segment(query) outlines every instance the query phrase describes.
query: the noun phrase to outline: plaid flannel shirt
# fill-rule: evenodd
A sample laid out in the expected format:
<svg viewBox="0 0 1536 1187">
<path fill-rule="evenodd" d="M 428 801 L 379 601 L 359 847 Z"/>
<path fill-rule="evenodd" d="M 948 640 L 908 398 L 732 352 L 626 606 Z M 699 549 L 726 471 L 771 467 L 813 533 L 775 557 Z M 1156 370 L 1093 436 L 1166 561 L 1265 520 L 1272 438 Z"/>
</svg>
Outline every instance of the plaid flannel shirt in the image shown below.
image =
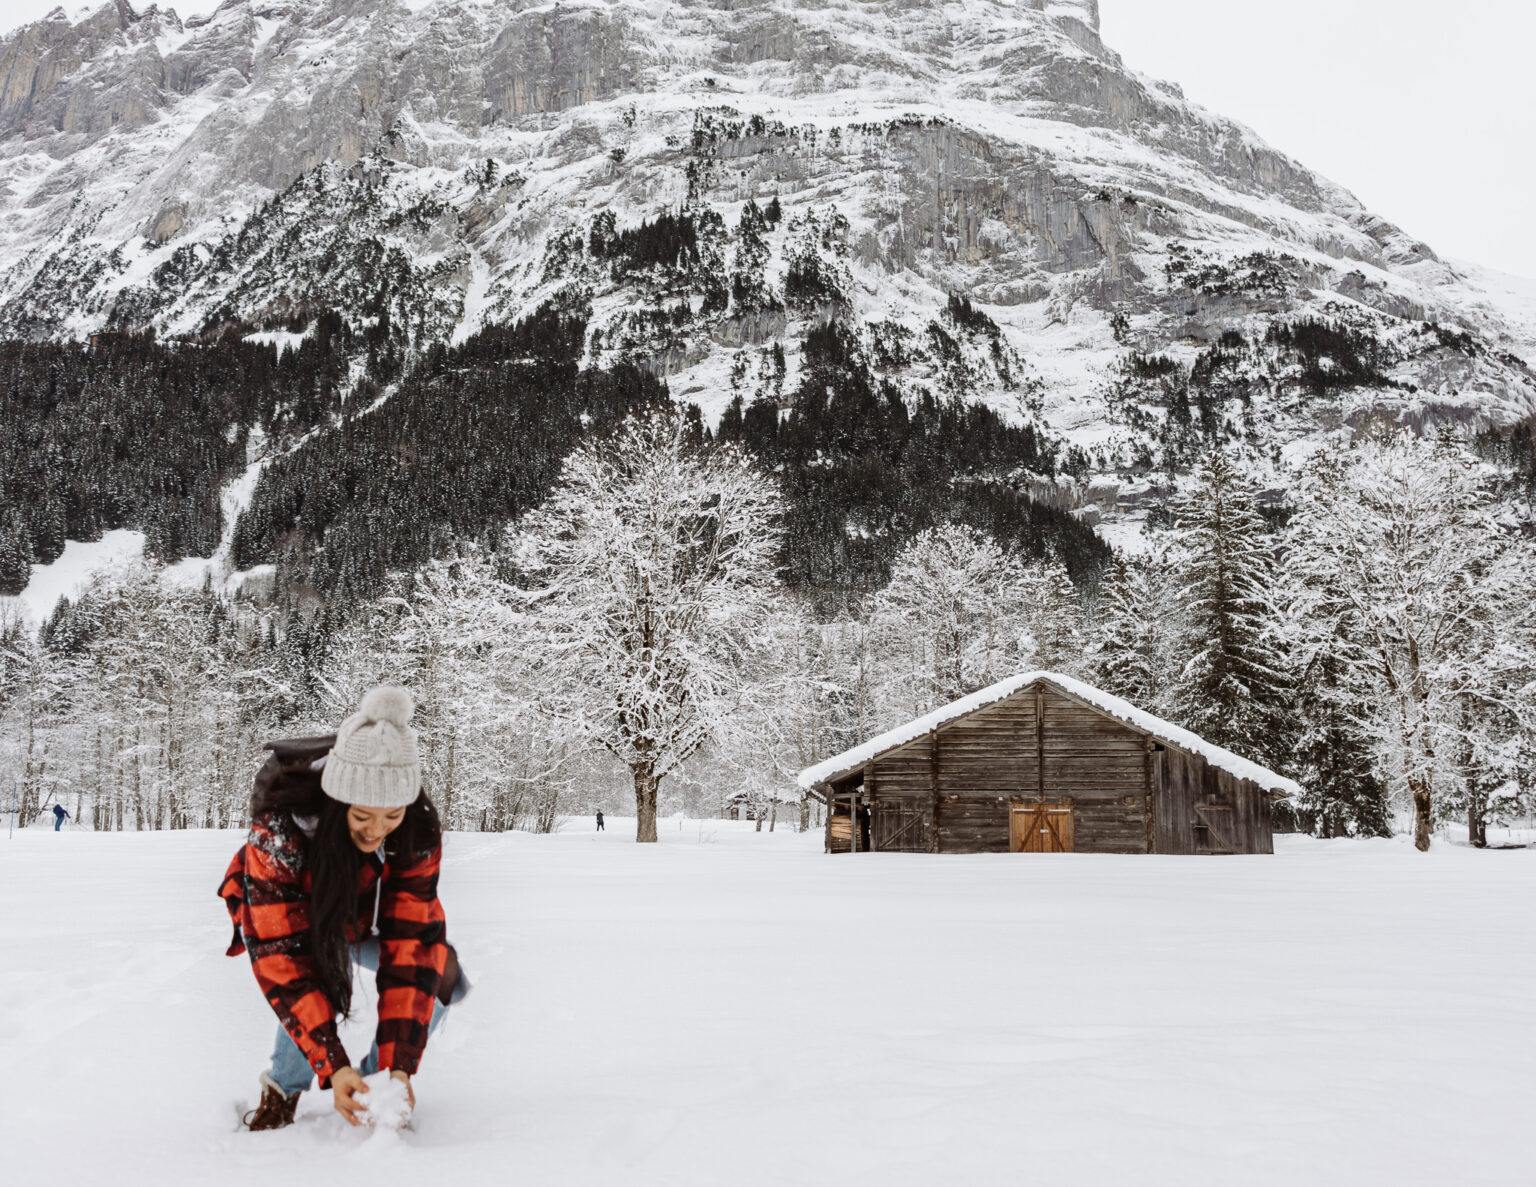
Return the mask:
<svg viewBox="0 0 1536 1187">
<path fill-rule="evenodd" d="M 253 822 L 247 840 L 231 861 L 219 890 L 235 929 L 228 956 L 248 950 L 258 985 L 281 1021 L 325 1086 L 335 1071 L 351 1064 L 339 1038 L 335 1009 L 316 981 L 310 941 L 310 899 L 312 883 L 300 830 L 286 811 L 261 813 Z M 426 854 L 390 856 L 365 863 L 359 877 L 357 918 L 348 931 L 353 943 L 369 934 L 378 886 L 379 969 L 377 969 L 379 1068 L 415 1073 L 426 1044 L 428 1028 L 446 959 L 445 918 L 436 890 L 441 860 L 441 846 Z"/>
</svg>

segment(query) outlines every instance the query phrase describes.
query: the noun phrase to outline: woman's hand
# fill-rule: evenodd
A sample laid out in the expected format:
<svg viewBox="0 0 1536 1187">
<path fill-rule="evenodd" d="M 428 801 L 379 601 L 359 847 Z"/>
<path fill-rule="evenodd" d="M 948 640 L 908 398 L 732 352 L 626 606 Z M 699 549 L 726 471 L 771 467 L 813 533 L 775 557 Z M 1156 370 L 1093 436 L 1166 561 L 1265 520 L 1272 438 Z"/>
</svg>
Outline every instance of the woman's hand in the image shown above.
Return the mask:
<svg viewBox="0 0 1536 1187">
<path fill-rule="evenodd" d="M 359 1099 L 357 1094 L 366 1097 L 368 1091 L 361 1075 L 355 1068 L 346 1067 L 338 1070 L 333 1074 L 331 1082 L 334 1108 L 353 1126 L 361 1126 L 361 1114 L 366 1108 L 366 1102 Z"/>
</svg>

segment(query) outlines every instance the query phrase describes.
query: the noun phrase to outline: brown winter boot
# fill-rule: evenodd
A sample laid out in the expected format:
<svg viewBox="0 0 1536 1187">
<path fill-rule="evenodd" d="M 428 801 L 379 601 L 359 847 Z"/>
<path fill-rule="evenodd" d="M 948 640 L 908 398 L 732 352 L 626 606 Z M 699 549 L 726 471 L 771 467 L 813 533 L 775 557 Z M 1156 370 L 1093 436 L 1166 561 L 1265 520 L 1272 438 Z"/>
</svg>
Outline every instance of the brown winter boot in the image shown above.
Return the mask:
<svg viewBox="0 0 1536 1187">
<path fill-rule="evenodd" d="M 261 1076 L 262 1096 L 257 1106 L 244 1115 L 243 1122 L 249 1131 L 260 1131 L 280 1129 L 293 1123 L 297 1102 L 301 1093 L 297 1092 L 287 1097 L 267 1072 Z"/>
</svg>

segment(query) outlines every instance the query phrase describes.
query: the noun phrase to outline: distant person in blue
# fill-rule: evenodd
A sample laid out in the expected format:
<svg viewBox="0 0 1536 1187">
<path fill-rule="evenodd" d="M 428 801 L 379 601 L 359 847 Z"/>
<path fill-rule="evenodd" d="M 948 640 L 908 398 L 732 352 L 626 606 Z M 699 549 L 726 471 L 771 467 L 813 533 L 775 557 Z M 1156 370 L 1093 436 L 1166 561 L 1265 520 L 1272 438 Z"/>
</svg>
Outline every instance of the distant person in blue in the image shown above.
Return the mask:
<svg viewBox="0 0 1536 1187">
<path fill-rule="evenodd" d="M 60 830 L 64 821 L 69 817 L 69 813 L 59 803 L 55 803 L 53 809 L 53 813 L 55 817 L 55 832 Z"/>
<path fill-rule="evenodd" d="M 596 812 L 596 831 L 605 831 L 604 818 L 602 811 L 600 810 Z"/>
</svg>

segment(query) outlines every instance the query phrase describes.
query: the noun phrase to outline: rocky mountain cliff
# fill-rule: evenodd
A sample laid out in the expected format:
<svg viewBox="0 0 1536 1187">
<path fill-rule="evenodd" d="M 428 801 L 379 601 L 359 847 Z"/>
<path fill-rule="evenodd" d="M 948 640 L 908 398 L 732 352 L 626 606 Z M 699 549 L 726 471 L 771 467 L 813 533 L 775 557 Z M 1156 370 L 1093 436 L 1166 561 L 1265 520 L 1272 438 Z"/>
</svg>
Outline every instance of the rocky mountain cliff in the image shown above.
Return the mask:
<svg viewBox="0 0 1536 1187">
<path fill-rule="evenodd" d="M 410 357 L 544 308 L 581 313 L 583 365 L 637 362 L 711 419 L 796 389 L 813 327 L 839 322 L 867 369 L 904 392 L 974 400 L 1061 441 L 1065 464 L 1034 493 L 1099 518 L 1110 537 L 1205 442 L 1226 440 L 1278 487 L 1288 459 L 1341 427 L 1380 421 L 1504 430 L 1536 417 L 1536 317 L 1489 276 L 1448 262 L 1240 125 L 1187 102 L 1178 87 L 1139 76 L 1100 40 L 1096 0 L 510 0 L 229 0 L 200 20 L 116 0 L 79 21 L 57 12 L 0 40 L 0 334 L 14 338 L 81 338 L 98 330 L 153 328 L 162 338 L 236 332 L 246 339 L 297 345 L 330 313 Z"/>
</svg>

